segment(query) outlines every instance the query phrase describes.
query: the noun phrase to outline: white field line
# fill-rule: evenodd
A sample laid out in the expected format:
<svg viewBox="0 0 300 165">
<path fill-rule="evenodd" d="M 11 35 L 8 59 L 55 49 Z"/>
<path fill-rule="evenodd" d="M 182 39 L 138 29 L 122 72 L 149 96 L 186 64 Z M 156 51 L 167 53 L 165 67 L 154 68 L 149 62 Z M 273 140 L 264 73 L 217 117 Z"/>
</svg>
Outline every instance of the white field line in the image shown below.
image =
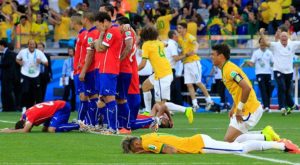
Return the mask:
<svg viewBox="0 0 300 165">
<path fill-rule="evenodd" d="M 124 162 L 120 163 L 67 163 L 68 164 L 85 165 L 186 165 L 186 163 L 149 163 L 143 162 L 131 163 L 127 163 Z M 9 165 L 21 165 L 19 164 L 26 165 L 62 165 L 67 164 L 65 163 L 44 163 L 46 162 L 40 163 L 11 163 L 5 162 L 2 164 Z M 202 162 L 189 162 L 189 164 L 196 165 L 206 164 L 221 165 L 230 165 L 233 163 L 228 163 L 216 162 L 212 163 Z"/>
<path fill-rule="evenodd" d="M 17 122 L 8 121 L 4 120 L 0 120 L 0 122 L 4 123 L 15 124 Z"/>
<path fill-rule="evenodd" d="M 235 155 L 243 157 L 251 158 L 259 160 L 267 161 L 275 163 L 285 164 L 296 165 L 300 165 L 300 163 L 297 163 L 284 160 L 269 158 L 258 156 L 247 154 L 235 154 Z"/>
</svg>

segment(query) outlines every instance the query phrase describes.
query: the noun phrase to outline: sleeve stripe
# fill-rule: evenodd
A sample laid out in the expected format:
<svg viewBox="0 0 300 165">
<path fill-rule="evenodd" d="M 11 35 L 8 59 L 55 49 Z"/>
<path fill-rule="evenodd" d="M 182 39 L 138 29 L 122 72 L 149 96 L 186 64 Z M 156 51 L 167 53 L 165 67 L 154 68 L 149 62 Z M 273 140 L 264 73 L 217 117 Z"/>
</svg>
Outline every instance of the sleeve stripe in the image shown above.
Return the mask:
<svg viewBox="0 0 300 165">
<path fill-rule="evenodd" d="M 148 59 L 150 58 L 142 57 L 142 59 Z"/>
<path fill-rule="evenodd" d="M 103 40 L 102 44 L 108 47 L 111 46 L 109 44 L 104 41 Z"/>
<path fill-rule="evenodd" d="M 162 153 L 162 151 L 165 146 L 165 144 L 163 144 L 161 148 L 159 153 Z"/>
</svg>

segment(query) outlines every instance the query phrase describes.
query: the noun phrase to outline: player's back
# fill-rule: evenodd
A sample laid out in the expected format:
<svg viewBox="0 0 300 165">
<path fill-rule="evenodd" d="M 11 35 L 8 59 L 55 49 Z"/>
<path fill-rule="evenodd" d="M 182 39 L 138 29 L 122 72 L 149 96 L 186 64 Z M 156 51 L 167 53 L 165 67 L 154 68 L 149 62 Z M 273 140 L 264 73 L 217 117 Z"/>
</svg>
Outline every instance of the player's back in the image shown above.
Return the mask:
<svg viewBox="0 0 300 165">
<path fill-rule="evenodd" d="M 123 40 L 122 50 L 123 52 L 126 46 L 126 42 L 125 41 L 129 39 L 131 39 L 133 40 L 133 44 L 130 51 L 126 56 L 121 62 L 120 67 L 120 72 L 125 73 L 130 73 L 134 72 L 132 70 L 132 62 L 130 60 L 131 56 L 135 56 L 134 55 L 137 49 L 136 44 L 136 39 L 134 31 L 132 29 L 128 31 L 127 31 L 122 34 Z"/>
<path fill-rule="evenodd" d="M 174 135 L 163 133 L 153 133 L 149 134 L 143 135 L 141 137 L 142 141 L 142 145 L 145 150 L 150 151 L 157 153 L 160 153 L 164 144 L 176 148 L 179 153 L 202 153 L 202 149 L 204 146 L 203 140 L 200 134 L 195 135 L 191 137 L 179 137 Z"/>
<path fill-rule="evenodd" d="M 153 68 L 155 75 L 156 78 L 161 78 L 166 76 L 170 74 L 172 74 L 172 70 L 171 65 L 169 61 L 166 56 L 164 48 L 164 43 L 158 40 L 150 40 L 152 41 L 147 41 L 143 44 L 142 48 L 143 54 L 143 58 L 149 59 L 150 62 Z"/>
<path fill-rule="evenodd" d="M 172 19 L 172 15 L 168 14 L 170 15 L 161 16 L 158 18 L 156 22 L 157 22 L 156 25 L 159 35 L 160 39 L 163 40 L 167 40 L 168 38 L 168 33 L 170 30 L 170 22 Z"/>
<path fill-rule="evenodd" d="M 255 93 L 251 83 L 247 76 L 246 75 L 238 66 L 233 63 L 229 61 L 228 61 L 223 65 L 222 72 L 222 76 L 223 82 L 226 87 L 232 96 L 233 99 L 235 104 L 237 105 L 240 101 L 242 93 L 242 88 L 238 85 L 241 80 L 245 80 L 250 87 L 251 89 L 247 102 L 245 103 L 244 110 L 245 110 L 244 115 L 248 115 L 249 111 L 251 113 L 255 112 L 260 105 L 259 101 L 258 101 Z"/>
<path fill-rule="evenodd" d="M 82 51 L 83 41 L 87 33 L 87 30 L 83 28 L 83 29 L 80 30 L 77 36 L 76 44 L 75 46 L 74 61 L 73 65 L 74 67 L 74 74 L 78 74 L 79 73 L 77 67 L 78 69 L 78 65 L 81 57 Z"/>
<path fill-rule="evenodd" d="M 38 125 L 44 122 L 53 116 L 55 113 L 56 112 L 65 106 L 66 102 L 64 101 L 59 100 L 55 101 L 52 101 L 40 103 L 33 106 L 27 110 L 25 114 L 27 118 L 27 120 L 31 122 L 34 125 Z"/>
</svg>

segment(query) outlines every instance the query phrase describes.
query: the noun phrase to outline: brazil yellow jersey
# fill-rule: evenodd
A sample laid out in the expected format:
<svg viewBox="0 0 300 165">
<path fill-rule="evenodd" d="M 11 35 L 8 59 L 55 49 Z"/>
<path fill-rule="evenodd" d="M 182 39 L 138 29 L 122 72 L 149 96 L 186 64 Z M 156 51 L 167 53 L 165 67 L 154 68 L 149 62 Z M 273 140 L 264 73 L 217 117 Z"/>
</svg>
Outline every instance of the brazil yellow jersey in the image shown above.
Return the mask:
<svg viewBox="0 0 300 165">
<path fill-rule="evenodd" d="M 196 154 L 203 153 L 202 149 L 204 146 L 203 140 L 200 134 L 195 135 L 190 137 L 178 137 L 173 135 L 162 133 L 152 133 L 150 134 L 142 135 L 141 138 L 142 142 L 142 146 L 145 151 L 148 151 L 156 153 L 161 153 L 162 150 L 164 145 L 172 146 L 172 147 L 176 148 L 179 153 L 187 153 Z"/>
<path fill-rule="evenodd" d="M 70 17 L 66 17 L 62 16 L 61 19 L 61 23 L 55 26 L 55 41 L 57 41 L 61 39 L 70 39 L 70 25 L 71 21 Z"/>
<path fill-rule="evenodd" d="M 275 17 L 276 20 L 282 20 L 282 9 L 281 5 L 283 1 L 284 0 L 277 0 L 275 1 L 271 1 L 267 2 L 270 7 L 270 18 L 272 21 Z"/>
<path fill-rule="evenodd" d="M 127 2 L 130 7 L 129 8 L 131 13 L 137 13 L 138 5 L 138 0 L 127 0 Z"/>
<path fill-rule="evenodd" d="M 169 15 L 161 16 L 157 19 L 156 24 L 156 25 L 159 35 L 160 40 L 167 40 L 168 38 L 168 33 L 170 30 L 170 21 L 172 20 L 172 16 L 170 13 Z"/>
<path fill-rule="evenodd" d="M 184 37 L 181 36 L 181 34 L 178 38 L 178 42 L 182 50 L 183 55 L 184 54 L 188 53 L 192 51 L 194 51 L 196 44 L 195 46 L 194 42 L 197 42 L 196 37 L 195 37 L 189 33 L 186 33 Z M 200 60 L 200 57 L 196 54 L 189 56 L 184 58 L 183 63 L 189 63 L 191 62 Z"/>
<path fill-rule="evenodd" d="M 31 27 L 31 23 L 30 22 L 26 22 L 26 24 L 25 25 L 19 24 L 18 23 L 17 27 L 19 30 L 18 32 L 17 30 L 17 35 L 21 36 L 20 37 L 20 43 L 23 45 L 27 44 L 29 39 L 31 39 L 30 32 Z"/>
<path fill-rule="evenodd" d="M 39 33 L 38 35 L 34 36 L 35 37 L 33 39 L 37 42 L 46 42 L 46 35 L 49 31 L 48 29 L 48 25 L 44 22 L 40 24 L 34 23 L 32 24 L 31 28 L 31 32 L 34 33 Z"/>
<path fill-rule="evenodd" d="M 289 14 L 290 12 L 290 7 L 292 3 L 292 0 L 284 0 L 281 5 L 282 7 L 282 13 L 285 14 Z"/>
<path fill-rule="evenodd" d="M 242 94 L 242 89 L 238 84 L 241 80 L 245 80 L 250 87 L 251 87 L 251 91 L 249 95 L 248 99 L 244 106 L 244 116 L 248 116 L 250 112 L 251 113 L 252 113 L 256 111 L 260 105 L 260 103 L 257 99 L 255 92 L 250 81 L 246 75 L 238 66 L 233 63 L 229 61 L 228 61 L 223 65 L 222 70 L 222 79 L 224 84 L 232 96 L 235 105 L 236 105 L 240 102 Z M 237 109 L 236 107 L 233 112 L 236 113 Z"/>
<path fill-rule="evenodd" d="M 197 37 L 197 31 L 198 27 L 197 23 L 193 22 L 189 22 L 187 25 L 187 32 L 194 36 L 195 37 Z"/>
<path fill-rule="evenodd" d="M 40 6 L 41 2 L 40 0 L 30 0 L 31 2 L 31 4 L 35 4 L 36 5 L 32 6 L 32 9 L 35 11 L 39 11 L 40 10 Z"/>
<path fill-rule="evenodd" d="M 12 27 L 10 23 L 6 22 L 0 22 L 0 26 L 1 32 L 0 31 L 1 38 L 8 38 L 7 35 L 7 30 L 12 29 Z"/>
<path fill-rule="evenodd" d="M 171 74 L 172 74 L 172 69 L 169 61 L 166 56 L 164 48 L 164 43 L 158 40 L 155 40 L 151 41 L 147 41 L 143 44 L 142 49 L 142 58 L 147 59 L 149 60 L 151 64 L 154 71 L 155 77 L 155 79 L 159 79 Z"/>
<path fill-rule="evenodd" d="M 63 10 L 68 9 L 66 8 L 70 6 L 70 3 L 66 0 L 58 0 L 58 5 L 61 10 Z"/>
<path fill-rule="evenodd" d="M 8 4 L 4 3 L 2 6 L 2 12 L 7 15 L 11 15 L 13 13 L 13 9 L 11 5 L 12 4 Z"/>
<path fill-rule="evenodd" d="M 269 23 L 271 20 L 270 10 L 269 5 L 265 2 L 264 2 L 260 5 L 259 10 L 260 12 L 261 10 L 261 17 L 263 22 L 267 24 L 269 24 Z"/>
</svg>

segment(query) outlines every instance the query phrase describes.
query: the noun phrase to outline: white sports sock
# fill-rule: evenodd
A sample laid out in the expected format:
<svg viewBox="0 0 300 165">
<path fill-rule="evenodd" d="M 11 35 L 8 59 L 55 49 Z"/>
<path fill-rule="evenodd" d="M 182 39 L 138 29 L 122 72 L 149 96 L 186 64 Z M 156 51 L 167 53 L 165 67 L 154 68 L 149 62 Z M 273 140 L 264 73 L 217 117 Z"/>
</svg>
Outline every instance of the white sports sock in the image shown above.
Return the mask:
<svg viewBox="0 0 300 165">
<path fill-rule="evenodd" d="M 261 141 L 265 141 L 265 138 L 263 134 L 251 134 L 245 133 L 247 134 L 243 134 L 237 137 L 234 142 L 236 142 L 240 143 L 245 142 L 251 140 Z"/>
<path fill-rule="evenodd" d="M 198 105 L 197 99 L 193 99 L 192 102 L 193 106 Z"/>
<path fill-rule="evenodd" d="M 262 134 L 262 132 L 260 131 L 249 131 L 245 134 Z"/>
<path fill-rule="evenodd" d="M 243 149 L 245 153 L 247 153 L 251 151 L 261 151 L 271 149 L 283 150 L 281 151 L 285 150 L 285 145 L 282 143 L 270 141 L 261 141 L 251 140 L 249 141 L 244 142 L 241 144 L 245 144 L 244 145 Z"/>
<path fill-rule="evenodd" d="M 168 108 L 170 111 L 179 112 L 183 112 L 184 114 L 186 107 L 175 104 L 171 102 L 166 102 L 165 104 Z"/>
<path fill-rule="evenodd" d="M 144 100 L 145 107 L 145 111 L 150 113 L 151 111 L 151 105 L 152 95 L 150 91 L 146 92 L 143 92 Z"/>
<path fill-rule="evenodd" d="M 210 97 L 206 97 L 205 99 L 207 103 L 211 103 L 212 101 L 211 97 L 209 96 Z"/>
</svg>

